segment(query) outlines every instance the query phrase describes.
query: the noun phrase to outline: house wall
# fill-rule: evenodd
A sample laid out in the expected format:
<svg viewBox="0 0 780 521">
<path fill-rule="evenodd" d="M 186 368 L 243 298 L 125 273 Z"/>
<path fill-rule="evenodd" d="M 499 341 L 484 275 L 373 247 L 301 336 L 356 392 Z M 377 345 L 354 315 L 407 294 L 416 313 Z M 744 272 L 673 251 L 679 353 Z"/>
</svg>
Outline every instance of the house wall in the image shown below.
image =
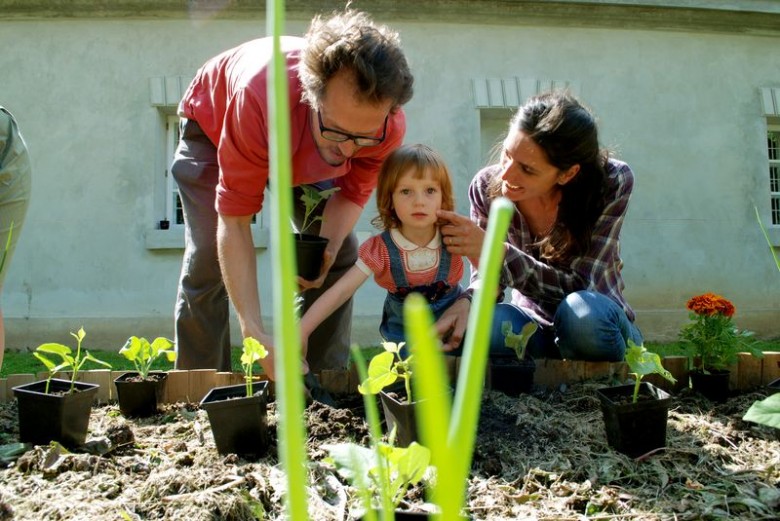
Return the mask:
<svg viewBox="0 0 780 521">
<path fill-rule="evenodd" d="M 732 299 L 737 308 L 736 323 L 766 338 L 780 336 L 780 279 L 755 219 L 753 204 L 768 216 L 766 125 L 759 88 L 780 86 L 780 30 L 774 31 L 770 22 L 780 20 L 780 10 L 770 2 L 750 2 L 755 9 L 747 13 L 699 11 L 702 2 L 688 2 L 687 17 L 704 15 L 701 26 L 686 26 L 673 15 L 682 13 L 645 3 L 633 22 L 613 5 L 599 17 L 572 2 L 561 2 L 585 18 L 544 18 L 541 6 L 522 19 L 517 2 L 503 2 L 516 17 L 508 20 L 494 14 L 424 17 L 392 7 L 406 2 L 378 2 L 359 5 L 399 31 L 415 76 L 415 96 L 407 106 L 408 142 L 426 142 L 442 152 L 454 174 L 458 210 L 468 212 L 466 190 L 470 179 L 483 163 L 486 135 L 497 133 L 511 112 L 481 118 L 472 94 L 472 78 L 509 78 L 570 81 L 599 118 L 603 143 L 634 168 L 636 185 L 621 244 L 627 295 L 648 340 L 672 340 L 686 318 L 685 301 L 695 294 L 711 290 Z M 128 336 L 172 335 L 174 300 L 182 253 L 179 248 L 149 249 L 163 206 L 161 187 L 165 176 L 164 114 L 150 103 L 150 77 L 189 76 L 211 55 L 265 33 L 263 13 L 235 1 L 233 11 L 184 11 L 177 2 L 162 2 L 162 13 L 89 10 L 65 12 L 58 2 L 31 2 L 39 9 L 23 10 L 18 2 L 1 1 L 0 17 L 0 103 L 16 114 L 33 160 L 33 194 L 26 223 L 2 293 L 8 347 L 69 340 L 67 332 L 85 325 L 88 347 L 119 347 Z M 383 294 L 369 282 L 357 293 L 354 341 L 375 344 Z M 259 248 L 258 270 L 265 315 L 271 312 L 271 268 L 268 250 Z M 287 33 L 302 34 L 311 15 L 302 7 L 289 13 Z M 358 227 L 361 237 L 368 237 L 373 208 L 369 205 Z M 444 2 L 458 8 L 500 2 Z M 433 9 L 442 2 L 419 2 L 420 10 Z M 118 1 L 117 5 L 139 8 L 142 2 Z M 610 21 L 610 11 L 622 15 L 619 25 Z"/>
</svg>

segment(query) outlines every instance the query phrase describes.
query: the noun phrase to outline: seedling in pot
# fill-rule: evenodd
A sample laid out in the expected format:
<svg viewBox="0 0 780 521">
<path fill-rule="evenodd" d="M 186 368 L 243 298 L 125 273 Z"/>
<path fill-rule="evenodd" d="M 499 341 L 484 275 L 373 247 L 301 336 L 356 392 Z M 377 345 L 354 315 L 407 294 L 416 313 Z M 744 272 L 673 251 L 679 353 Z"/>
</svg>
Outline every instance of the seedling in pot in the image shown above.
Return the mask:
<svg viewBox="0 0 780 521">
<path fill-rule="evenodd" d="M 408 402 L 413 403 L 411 387 L 412 368 L 413 354 L 403 359 L 400 353 L 406 343 L 382 342 L 385 351 L 373 357 L 369 364 L 367 377 L 358 387 L 358 391 L 362 394 L 376 394 L 386 387 L 396 382 L 398 378 L 403 378 Z"/>
<path fill-rule="evenodd" d="M 319 204 L 327 199 L 341 188 L 337 187 L 323 190 L 318 190 L 308 185 L 301 185 L 303 193 L 299 199 L 304 203 L 305 209 L 304 218 L 299 231 L 301 235 L 306 234 L 308 229 L 315 223 L 322 220 L 322 216 L 313 216 L 312 214 Z"/>
<path fill-rule="evenodd" d="M 70 333 L 77 341 L 77 348 L 75 356 L 74 356 L 70 347 L 57 343 L 45 343 L 38 346 L 33 354 L 37 358 L 45 365 L 50 373 L 46 384 L 45 393 L 49 394 L 49 385 L 53 376 L 58 372 L 67 370 L 71 372 L 71 384 L 69 392 L 73 392 L 75 388 L 75 383 L 78 378 L 78 374 L 84 364 L 89 361 L 102 365 L 110 369 L 111 365 L 96 358 L 87 351 L 82 354 L 81 348 L 82 342 L 86 334 L 82 326 L 77 333 Z M 46 357 L 47 353 L 59 356 L 63 362 L 56 364 Z"/>
<path fill-rule="evenodd" d="M 266 357 L 268 353 L 264 346 L 253 337 L 248 337 L 243 339 L 243 348 L 240 360 L 244 374 L 244 378 L 246 383 L 246 396 L 250 398 L 253 394 L 253 369 L 254 363 Z"/>
<path fill-rule="evenodd" d="M 336 466 L 340 474 L 354 485 L 375 495 L 385 494 L 391 498 L 393 508 L 397 508 L 405 496 L 409 487 L 418 483 L 424 477 L 430 462 L 430 450 L 414 441 L 407 447 L 396 447 L 391 443 L 378 442 L 373 448 L 367 448 L 354 443 L 329 444 L 323 446 L 329 453 L 328 461 Z M 380 471 L 386 473 L 383 480 L 380 475 Z M 385 490 L 380 489 L 384 486 Z"/>
<path fill-rule="evenodd" d="M 518 360 L 524 360 L 527 346 L 531 338 L 538 328 L 538 324 L 532 321 L 525 324 L 522 328 L 519 334 L 514 333 L 512 329 L 512 325 L 511 321 L 503 321 L 501 328 L 502 334 L 504 335 L 506 347 L 512 349 L 515 353 Z"/>
<path fill-rule="evenodd" d="M 629 339 L 625 358 L 629 368 L 629 373 L 635 376 L 635 382 L 632 403 L 637 403 L 639 391 L 642 378 L 650 374 L 658 374 L 670 382 L 675 384 L 676 380 L 670 372 L 663 367 L 660 356 L 656 353 L 649 352 L 643 345 L 636 345 L 633 341 Z"/>
<path fill-rule="evenodd" d="M 165 356 L 169 362 L 174 362 L 176 358 L 176 352 L 171 341 L 163 337 L 157 337 L 151 343 L 145 338 L 141 337 L 131 336 L 119 352 L 128 360 L 132 362 L 139 376 L 143 380 L 147 380 L 153 363 L 162 356 Z"/>
</svg>

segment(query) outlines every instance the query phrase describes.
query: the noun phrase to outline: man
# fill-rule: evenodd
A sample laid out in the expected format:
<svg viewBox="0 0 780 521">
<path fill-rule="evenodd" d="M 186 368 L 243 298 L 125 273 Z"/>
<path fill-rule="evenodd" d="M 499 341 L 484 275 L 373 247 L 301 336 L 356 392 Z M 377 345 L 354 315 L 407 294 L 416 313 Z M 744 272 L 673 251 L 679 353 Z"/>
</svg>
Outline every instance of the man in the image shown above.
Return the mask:
<svg viewBox="0 0 780 521">
<path fill-rule="evenodd" d="M 268 183 L 267 71 L 271 60 L 271 38 L 263 38 L 246 43 L 210 59 L 198 72 L 180 103 L 181 138 L 171 170 L 178 184 L 185 217 L 186 245 L 176 307 L 177 369 L 211 368 L 230 370 L 230 349 L 227 295 L 235 306 L 243 337 L 254 337 L 268 348 L 269 356 L 261 361 L 264 371 L 273 379 L 273 338 L 263 328 L 250 221 L 263 206 L 263 192 Z M 366 14 L 349 9 L 326 18 L 316 16 L 304 38 L 282 37 L 281 46 L 286 59 L 289 83 L 293 185 L 313 184 L 320 188 L 334 186 L 340 188 L 320 209 L 323 218 L 319 234 L 329 240 L 320 277 L 313 281 L 299 281 L 304 291 L 304 309 L 356 262 L 358 244 L 352 230 L 375 186 L 380 166 L 385 157 L 402 143 L 406 121 L 401 106 L 411 98 L 413 79 L 396 33 L 383 26 L 376 26 Z M 306 357 L 311 370 L 346 367 L 349 354 L 352 309 L 349 301 L 313 333 Z M 297 225 L 302 217 L 298 189 L 295 199 Z"/>
</svg>

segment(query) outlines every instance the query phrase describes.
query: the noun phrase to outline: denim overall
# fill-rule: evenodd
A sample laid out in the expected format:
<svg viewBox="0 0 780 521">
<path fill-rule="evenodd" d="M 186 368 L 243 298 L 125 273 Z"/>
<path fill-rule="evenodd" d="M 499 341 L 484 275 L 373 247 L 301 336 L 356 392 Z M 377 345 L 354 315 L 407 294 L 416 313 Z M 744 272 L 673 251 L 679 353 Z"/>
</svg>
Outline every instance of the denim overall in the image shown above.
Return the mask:
<svg viewBox="0 0 780 521">
<path fill-rule="evenodd" d="M 450 270 L 451 256 L 443 246 L 440 250 L 440 260 L 437 273 L 433 282 L 429 284 L 410 287 L 406 277 L 401 253 L 392 239 L 389 230 L 380 234 L 387 247 L 390 262 L 391 274 L 397 289 L 395 293 L 388 292 L 384 305 L 382 321 L 380 327 L 380 333 L 385 341 L 398 342 L 405 341 L 403 313 L 403 304 L 406 297 L 411 293 L 420 293 L 425 297 L 436 320 L 450 307 L 461 293 L 462 289 L 459 284 L 452 286 L 446 281 Z"/>
</svg>

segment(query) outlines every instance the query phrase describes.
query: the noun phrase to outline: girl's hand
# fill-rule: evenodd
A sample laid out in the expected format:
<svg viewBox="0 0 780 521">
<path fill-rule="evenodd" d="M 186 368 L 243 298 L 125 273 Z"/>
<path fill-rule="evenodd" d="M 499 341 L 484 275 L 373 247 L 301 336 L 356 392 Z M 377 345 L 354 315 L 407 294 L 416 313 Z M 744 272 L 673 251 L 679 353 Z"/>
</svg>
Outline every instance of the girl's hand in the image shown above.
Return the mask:
<svg viewBox="0 0 780 521">
<path fill-rule="evenodd" d="M 474 267 L 478 267 L 479 256 L 480 256 L 485 235 L 485 231 L 480 228 L 468 218 L 453 212 L 440 210 L 436 212 L 440 220 L 446 221 L 446 224 L 441 226 L 441 230 L 444 245 L 451 254 L 455 255 L 459 255 L 467 257 Z"/>
<path fill-rule="evenodd" d="M 451 351 L 456 349 L 461 345 L 466 329 L 471 302 L 467 299 L 463 298 L 455 302 L 444 312 L 435 325 L 438 334 L 442 341 L 442 351 Z"/>
</svg>

